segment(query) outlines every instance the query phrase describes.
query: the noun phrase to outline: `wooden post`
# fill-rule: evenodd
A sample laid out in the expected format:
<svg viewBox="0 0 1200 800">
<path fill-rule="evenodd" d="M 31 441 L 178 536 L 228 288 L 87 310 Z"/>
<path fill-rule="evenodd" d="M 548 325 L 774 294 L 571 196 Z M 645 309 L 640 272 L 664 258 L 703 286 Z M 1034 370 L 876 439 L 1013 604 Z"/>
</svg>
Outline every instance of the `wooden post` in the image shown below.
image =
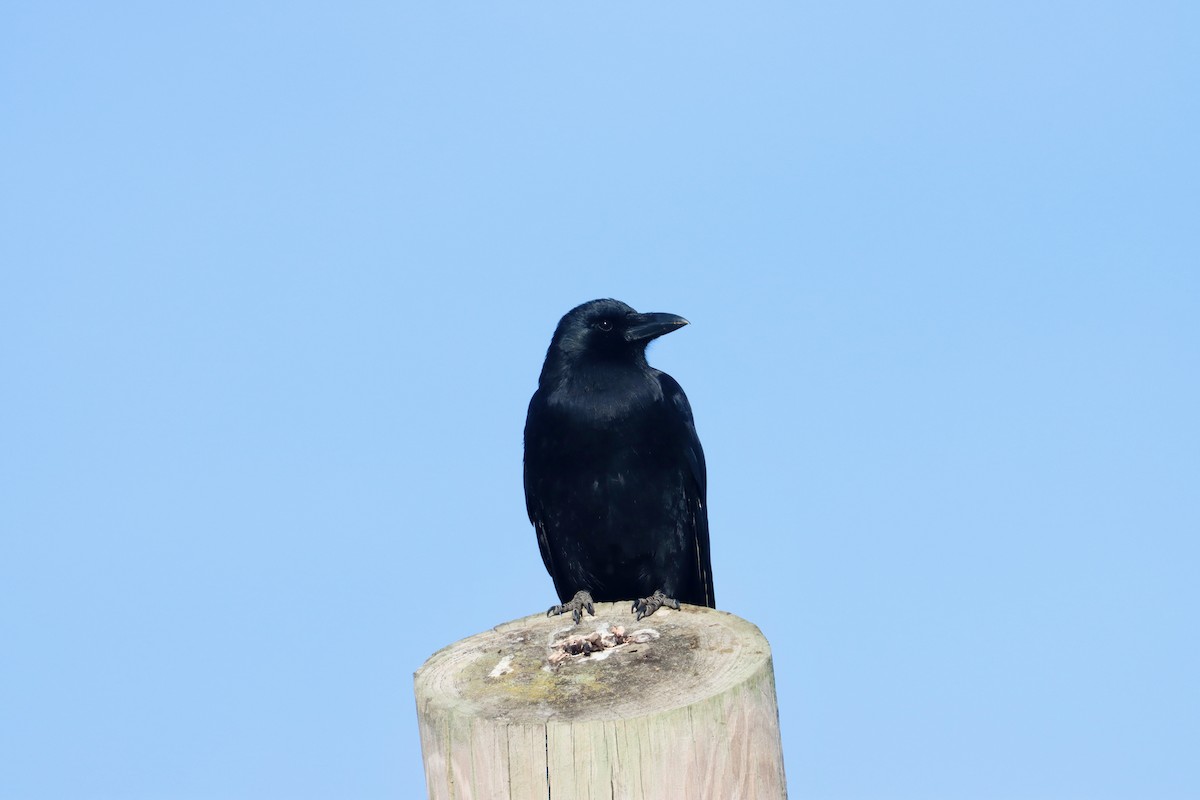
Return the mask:
<svg viewBox="0 0 1200 800">
<path fill-rule="evenodd" d="M 638 623 L 629 612 L 629 604 L 604 604 L 577 626 L 567 617 L 533 616 L 509 622 L 446 647 L 432 656 L 415 675 L 415 691 L 429 799 L 438 800 L 776 800 L 787 797 L 769 643 L 754 625 L 729 613 L 686 605 L 679 611 L 662 609 Z"/>
</svg>

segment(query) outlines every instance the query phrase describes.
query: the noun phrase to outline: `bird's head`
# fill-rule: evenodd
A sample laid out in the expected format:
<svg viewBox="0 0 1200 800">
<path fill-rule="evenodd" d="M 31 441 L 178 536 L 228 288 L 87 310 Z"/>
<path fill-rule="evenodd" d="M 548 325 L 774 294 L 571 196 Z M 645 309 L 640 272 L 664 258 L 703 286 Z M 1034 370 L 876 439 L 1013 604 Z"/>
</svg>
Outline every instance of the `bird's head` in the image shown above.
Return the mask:
<svg viewBox="0 0 1200 800">
<path fill-rule="evenodd" d="M 578 364 L 582 362 L 621 362 L 645 364 L 645 347 L 654 339 L 688 324 L 687 320 L 677 315 L 665 313 L 639 313 L 625 303 L 611 299 L 599 299 L 582 304 L 568 312 L 560 321 L 555 331 L 547 358 L 547 366 L 553 361 Z"/>
</svg>

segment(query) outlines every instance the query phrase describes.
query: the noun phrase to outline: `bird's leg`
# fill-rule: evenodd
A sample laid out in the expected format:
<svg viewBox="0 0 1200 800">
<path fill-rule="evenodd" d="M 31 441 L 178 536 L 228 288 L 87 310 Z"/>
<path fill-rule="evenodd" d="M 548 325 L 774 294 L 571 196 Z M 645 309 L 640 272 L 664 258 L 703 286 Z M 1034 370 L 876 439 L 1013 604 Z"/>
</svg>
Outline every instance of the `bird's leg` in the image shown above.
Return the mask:
<svg viewBox="0 0 1200 800">
<path fill-rule="evenodd" d="M 638 621 L 651 615 L 661 607 L 665 606 L 679 611 L 680 606 L 679 601 L 666 595 L 661 589 L 655 591 L 650 597 L 638 599 L 633 602 L 632 612 L 636 612 Z"/>
<path fill-rule="evenodd" d="M 587 590 L 580 590 L 574 596 L 572 600 L 565 604 L 552 606 L 547 612 L 547 616 L 560 615 L 568 611 L 572 613 L 573 623 L 578 624 L 581 620 L 583 609 L 590 615 L 594 616 L 593 598 Z"/>
</svg>

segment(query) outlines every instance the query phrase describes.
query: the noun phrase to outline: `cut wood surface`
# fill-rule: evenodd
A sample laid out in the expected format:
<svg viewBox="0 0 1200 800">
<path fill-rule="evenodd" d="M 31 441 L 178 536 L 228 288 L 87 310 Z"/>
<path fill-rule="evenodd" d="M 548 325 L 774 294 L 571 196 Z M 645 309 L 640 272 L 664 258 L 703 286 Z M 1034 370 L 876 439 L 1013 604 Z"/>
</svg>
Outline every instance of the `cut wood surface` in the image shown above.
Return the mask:
<svg viewBox="0 0 1200 800">
<path fill-rule="evenodd" d="M 775 800 L 786 795 L 771 656 L 766 640 L 754 625 L 729 613 L 686 605 L 679 610 L 662 609 L 638 623 L 629 612 L 630 604 L 596 604 L 596 614 L 573 626 L 569 617 L 532 616 L 510 622 L 455 643 L 434 654 L 415 675 L 415 691 L 429 797 L 433 800 L 566 800 L 574 798 L 617 800 Z"/>
</svg>

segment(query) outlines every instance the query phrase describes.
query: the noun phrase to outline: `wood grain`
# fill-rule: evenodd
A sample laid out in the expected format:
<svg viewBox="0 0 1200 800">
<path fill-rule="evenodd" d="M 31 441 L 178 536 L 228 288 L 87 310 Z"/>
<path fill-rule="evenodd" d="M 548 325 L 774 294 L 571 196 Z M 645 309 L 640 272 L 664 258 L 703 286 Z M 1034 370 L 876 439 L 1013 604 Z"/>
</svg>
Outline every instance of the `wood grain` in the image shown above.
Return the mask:
<svg viewBox="0 0 1200 800">
<path fill-rule="evenodd" d="M 685 605 L 680 611 L 664 609 L 636 624 L 626 604 L 597 604 L 595 615 L 574 626 L 562 618 L 526 617 L 462 640 L 435 653 L 415 675 L 415 694 L 430 800 L 705 800 L 775 800 L 786 796 L 772 663 L 768 643 L 753 624 L 725 612 Z M 594 654 L 574 656 L 554 667 L 548 662 L 552 643 L 569 635 L 618 624 L 650 641 L 633 642 Z"/>
</svg>

